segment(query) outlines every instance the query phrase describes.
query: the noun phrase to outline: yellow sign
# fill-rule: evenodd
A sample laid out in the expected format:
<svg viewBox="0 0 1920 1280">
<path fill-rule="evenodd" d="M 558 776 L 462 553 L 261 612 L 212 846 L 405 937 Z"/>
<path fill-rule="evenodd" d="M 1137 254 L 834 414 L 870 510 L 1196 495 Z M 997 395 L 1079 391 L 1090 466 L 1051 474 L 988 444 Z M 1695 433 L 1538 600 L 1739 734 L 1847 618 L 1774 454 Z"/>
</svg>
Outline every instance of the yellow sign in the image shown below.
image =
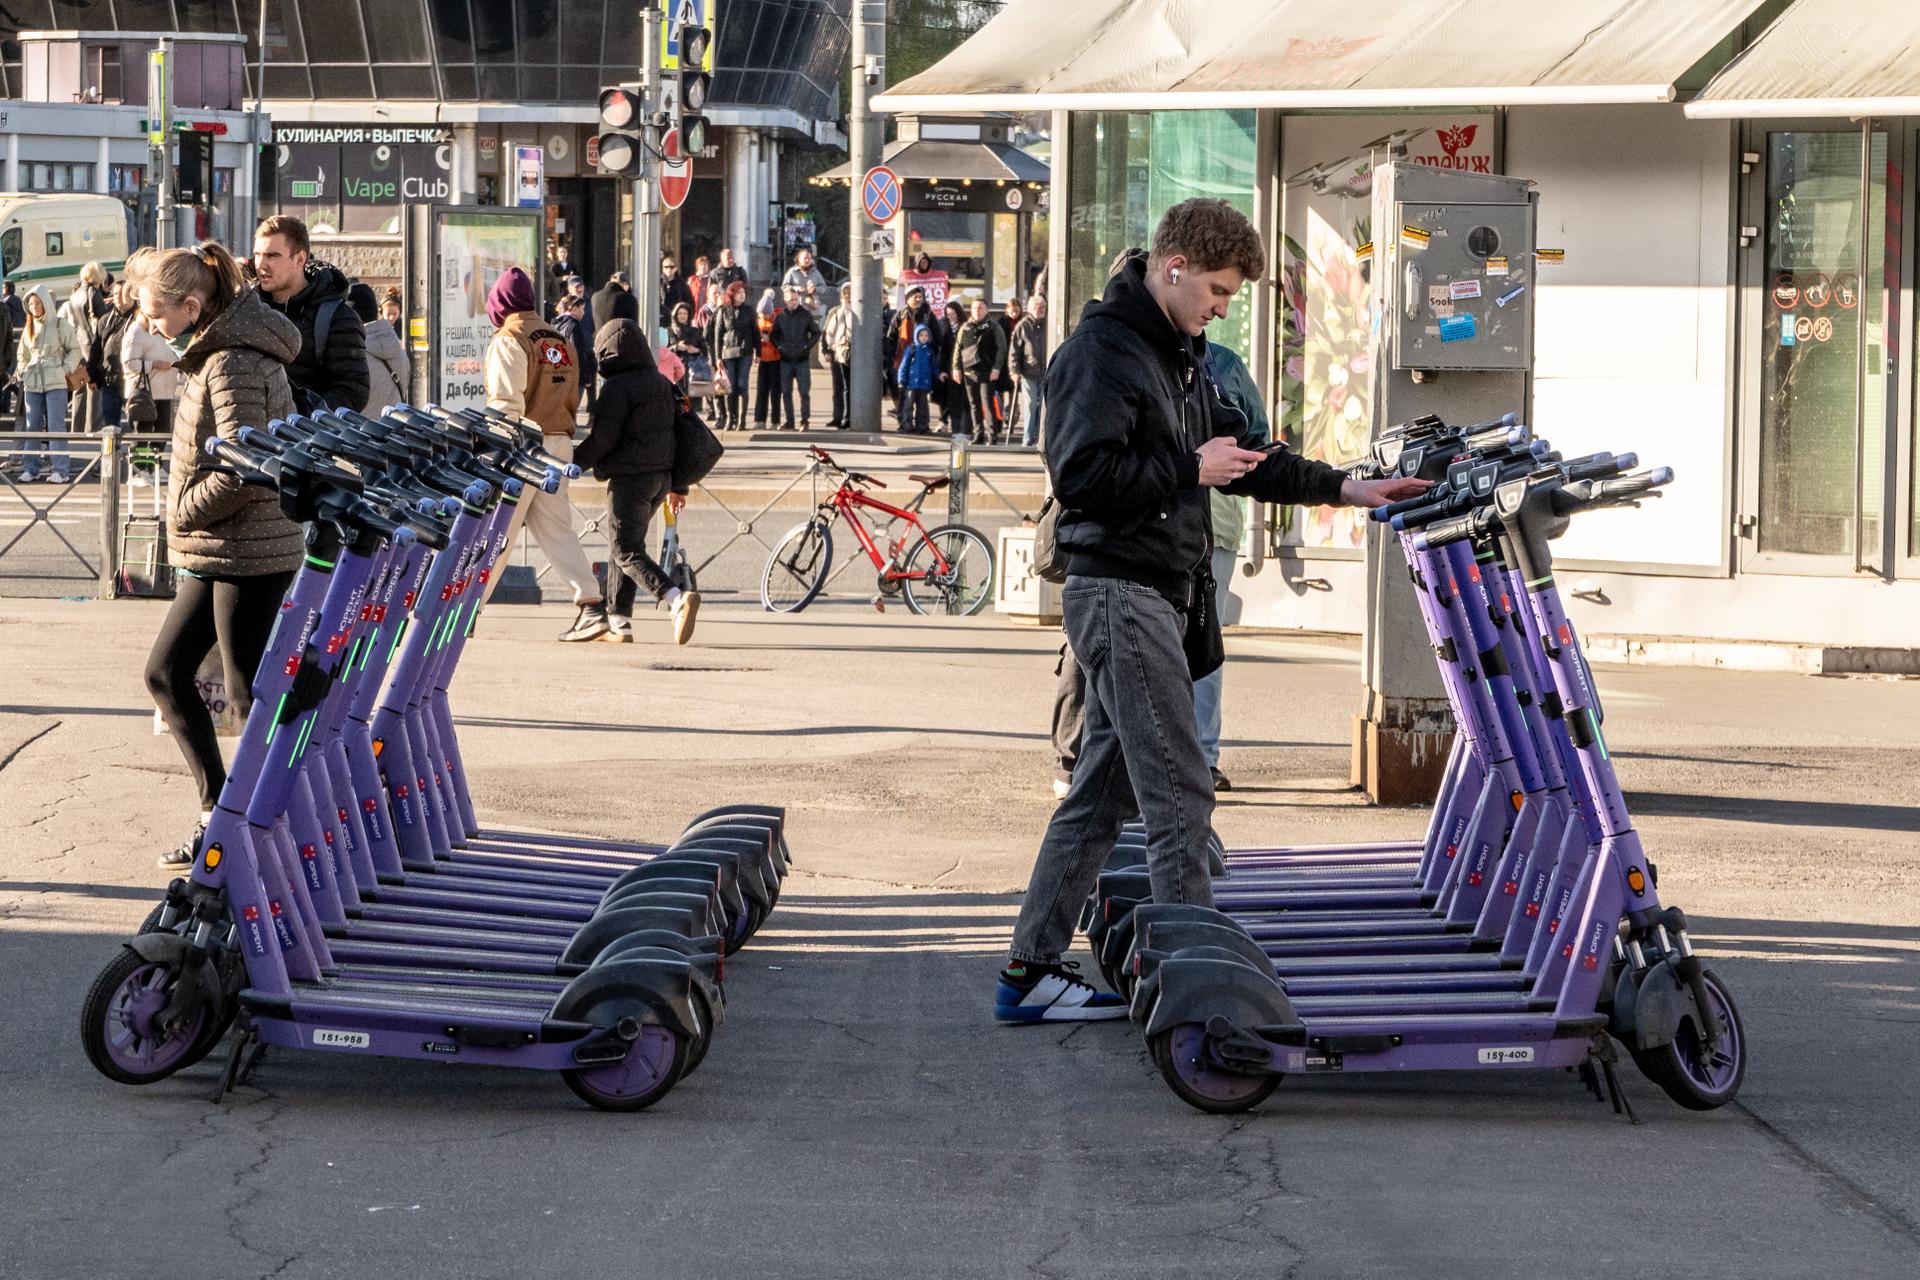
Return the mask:
<svg viewBox="0 0 1920 1280">
<path fill-rule="evenodd" d="M 688 25 L 705 28 L 711 35 L 700 65 L 701 70 L 711 74 L 714 68 L 714 51 L 718 33 L 717 12 L 718 0 L 661 0 L 665 17 L 662 31 L 660 64 L 662 69 L 671 71 L 680 69 L 679 28 Z"/>
<path fill-rule="evenodd" d="M 1540 248 L 1535 251 L 1536 260 L 1542 264 L 1563 264 L 1566 256 L 1566 250 L 1556 248 L 1552 249 Z"/>
<path fill-rule="evenodd" d="M 167 144 L 166 120 L 167 52 L 157 48 L 149 52 L 149 106 L 147 124 L 150 145 L 157 147 Z"/>
</svg>

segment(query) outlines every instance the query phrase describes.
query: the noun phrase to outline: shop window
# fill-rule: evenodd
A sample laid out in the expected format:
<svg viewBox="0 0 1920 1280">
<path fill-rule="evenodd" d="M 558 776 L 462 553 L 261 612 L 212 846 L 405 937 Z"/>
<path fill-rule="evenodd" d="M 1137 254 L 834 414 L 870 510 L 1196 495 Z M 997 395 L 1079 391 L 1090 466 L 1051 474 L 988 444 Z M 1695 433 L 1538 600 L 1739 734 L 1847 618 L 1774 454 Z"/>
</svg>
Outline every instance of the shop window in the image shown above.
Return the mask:
<svg viewBox="0 0 1920 1280">
<path fill-rule="evenodd" d="M 1853 558 L 1857 546 L 1877 561 L 1885 464 L 1884 431 L 1888 371 L 1885 276 L 1886 136 L 1874 134 L 1868 166 L 1871 182 L 1862 269 L 1862 142 L 1855 131 L 1792 131 L 1768 135 L 1763 319 L 1759 327 L 1759 549 L 1764 553 Z M 1855 492 L 1859 440 L 1866 440 L 1864 506 Z"/>
</svg>

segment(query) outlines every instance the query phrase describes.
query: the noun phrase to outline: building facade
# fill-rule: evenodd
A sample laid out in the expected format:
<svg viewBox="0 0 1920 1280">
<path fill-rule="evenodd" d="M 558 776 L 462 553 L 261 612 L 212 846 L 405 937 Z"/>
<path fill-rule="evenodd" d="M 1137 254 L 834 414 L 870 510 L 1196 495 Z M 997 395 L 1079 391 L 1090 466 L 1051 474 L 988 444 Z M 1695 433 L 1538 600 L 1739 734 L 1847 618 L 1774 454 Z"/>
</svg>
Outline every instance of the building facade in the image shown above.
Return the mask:
<svg viewBox="0 0 1920 1280">
<path fill-rule="evenodd" d="M 1256 93 L 1209 92 L 1207 106 L 1173 110 L 1182 93 L 1135 93 L 1138 110 L 1055 110 L 1056 203 L 1050 275 L 1064 286 L 1051 313 L 1062 334 L 1101 287 L 1115 252 L 1145 242 L 1162 211 L 1190 195 L 1225 197 L 1255 220 L 1271 249 L 1269 278 L 1255 282 L 1214 335 L 1246 356 L 1266 392 L 1273 420 L 1304 453 L 1334 461 L 1360 456 L 1374 426 L 1366 366 L 1373 291 L 1367 256 L 1371 166 L 1390 158 L 1528 178 L 1538 186 L 1540 245 L 1564 250 L 1564 261 L 1538 263 L 1532 425 L 1566 454 L 1627 449 L 1680 475 L 1662 499 L 1626 516 L 1576 522 L 1557 552 L 1582 625 L 1593 635 L 1737 639 L 1911 650 L 1920 636 L 1920 480 L 1914 299 L 1920 276 L 1914 242 L 1920 99 L 1902 115 L 1836 110 L 1712 114 L 1705 86 L 1796 5 L 1717 5 L 1707 0 L 1664 12 L 1704 49 L 1634 83 L 1640 102 L 1616 85 L 1435 87 L 1451 66 L 1382 64 L 1404 79 L 1380 90 L 1302 91 L 1299 106 L 1265 105 L 1311 71 L 1299 46 L 1343 60 L 1339 75 L 1359 84 L 1355 49 L 1316 28 L 1291 45 L 1249 34 L 1247 69 L 1261 48 L 1279 48 Z M 1365 614 L 1364 521 L 1349 511 L 1267 509 L 1244 540 L 1233 621 L 1268 626 L 1358 632 Z M 897 109 L 1034 109 L 1050 97 L 1006 92 L 1022 71 L 1005 65 L 973 95 L 954 89 L 983 57 L 963 49 L 946 81 L 900 86 Z M 1894 44 L 1912 15 L 1857 16 Z M 1312 107 L 1316 91 L 1326 102 L 1372 95 L 1391 107 Z M 1639 34 L 1646 47 L 1674 44 L 1672 31 Z"/>
<path fill-rule="evenodd" d="M 263 93 L 276 148 L 258 183 L 265 207 L 297 213 L 317 228 L 349 238 L 393 235 L 409 198 L 493 204 L 538 203 L 545 211 L 549 252 L 597 279 L 631 264 L 632 186 L 596 173 L 591 148 L 601 87 L 635 80 L 641 56 L 640 6 L 613 0 L 291 0 L 260 6 L 248 0 L 12 0 L 0 10 L 0 93 L 18 98 L 24 85 L 23 30 L 227 34 L 244 40 L 247 94 Z M 837 141 L 838 74 L 849 40 L 845 0 L 697 0 L 696 9 L 716 27 L 712 147 L 695 161 L 694 193 L 668 228 L 668 245 L 732 245 L 766 274 L 780 255 L 781 148 Z M 145 105 L 145 75 L 127 70 L 119 100 Z"/>
</svg>

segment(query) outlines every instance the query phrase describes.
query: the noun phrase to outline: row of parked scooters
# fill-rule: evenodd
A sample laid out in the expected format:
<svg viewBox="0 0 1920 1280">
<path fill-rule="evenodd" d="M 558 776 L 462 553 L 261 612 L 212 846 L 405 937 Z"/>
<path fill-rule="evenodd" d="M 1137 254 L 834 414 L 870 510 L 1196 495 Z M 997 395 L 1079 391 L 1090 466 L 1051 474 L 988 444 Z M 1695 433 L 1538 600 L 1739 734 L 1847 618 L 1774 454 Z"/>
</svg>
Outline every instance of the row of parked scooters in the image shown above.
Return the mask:
<svg viewBox="0 0 1920 1280">
<path fill-rule="evenodd" d="M 1631 823 L 1608 750 L 1595 686 L 1554 581 L 1550 544 L 1579 512 L 1638 503 L 1672 480 L 1669 469 L 1639 471 L 1631 454 L 1563 459 L 1511 418 L 1463 429 L 1429 417 L 1388 432 L 1353 470 L 1364 477 L 1420 477 L 1438 482 L 1425 495 L 1373 513 L 1395 531 L 1459 728 L 1442 791 L 1422 843 L 1216 851 L 1215 908 L 1150 902 L 1142 830 L 1124 834 L 1090 901 L 1083 922 L 1104 977 L 1125 994 L 1166 1084 L 1200 1110 L 1231 1113 L 1258 1104 L 1289 1074 L 1577 1067 L 1597 1094 L 1603 1077 L 1619 1109 L 1625 1104 L 1613 1069 L 1616 1043 L 1679 1105 L 1704 1111 L 1732 1101 L 1745 1074 L 1745 1037 L 1733 996 L 1690 946 L 1683 913 L 1658 901 L 1655 869 Z"/>
<path fill-rule="evenodd" d="M 287 594 L 253 687 L 254 704 L 196 862 L 96 979 L 84 1003 L 81 1034 L 91 1062 L 117 1082 L 152 1084 L 206 1057 L 232 1032 L 221 1094 L 252 1070 L 266 1047 L 556 1070 L 577 1096 L 606 1111 L 647 1108 L 699 1065 L 723 1013 L 724 958 L 752 937 L 776 902 L 790 863 L 781 808 L 744 804 L 703 813 L 666 847 L 481 827 L 474 810 L 446 694 L 527 484 L 551 491 L 578 470 L 541 450 L 539 430 L 511 414 L 397 407 L 375 419 L 340 410 L 209 441 L 210 462 L 277 491 L 284 514 L 307 527 L 307 558 Z"/>
</svg>

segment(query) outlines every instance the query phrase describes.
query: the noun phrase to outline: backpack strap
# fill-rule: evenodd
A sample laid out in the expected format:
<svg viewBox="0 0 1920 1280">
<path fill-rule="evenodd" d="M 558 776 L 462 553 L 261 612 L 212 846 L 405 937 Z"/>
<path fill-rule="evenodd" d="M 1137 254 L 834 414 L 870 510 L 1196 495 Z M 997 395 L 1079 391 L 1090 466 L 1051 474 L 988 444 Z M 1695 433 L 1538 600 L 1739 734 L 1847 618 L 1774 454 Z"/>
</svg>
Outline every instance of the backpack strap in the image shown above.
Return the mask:
<svg viewBox="0 0 1920 1280">
<path fill-rule="evenodd" d="M 314 334 L 316 359 L 324 362 L 331 329 L 335 315 L 342 304 L 341 299 L 331 299 L 321 304 L 316 313 Z"/>
</svg>

